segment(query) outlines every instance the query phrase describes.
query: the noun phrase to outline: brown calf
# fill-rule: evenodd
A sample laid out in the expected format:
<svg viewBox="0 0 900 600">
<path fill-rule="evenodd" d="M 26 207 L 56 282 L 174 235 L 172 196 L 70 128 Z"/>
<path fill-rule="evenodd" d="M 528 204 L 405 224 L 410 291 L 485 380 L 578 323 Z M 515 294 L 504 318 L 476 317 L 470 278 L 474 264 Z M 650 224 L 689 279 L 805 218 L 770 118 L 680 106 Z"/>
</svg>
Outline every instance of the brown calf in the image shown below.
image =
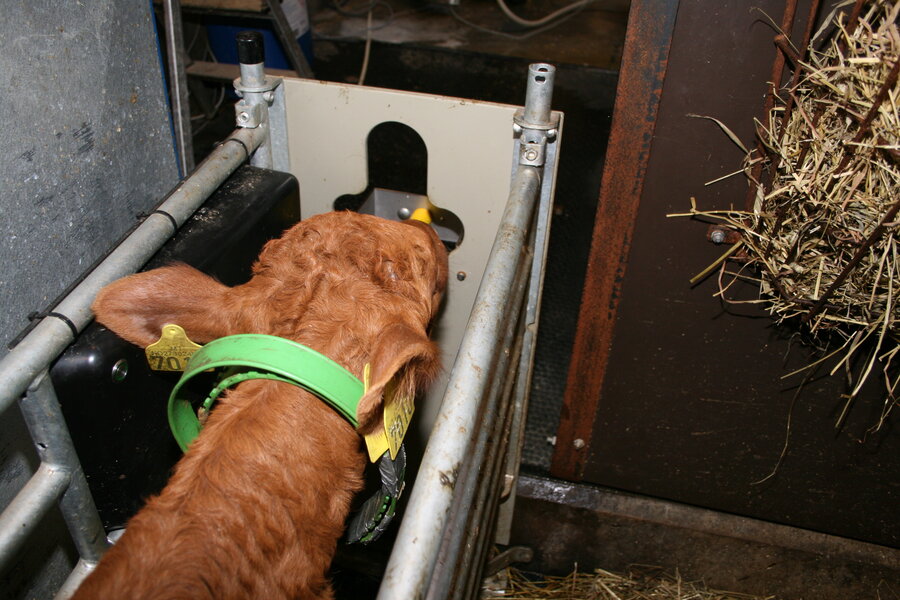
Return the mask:
<svg viewBox="0 0 900 600">
<path fill-rule="evenodd" d="M 446 250 L 429 226 L 414 221 L 399 223 L 345 211 L 310 217 L 264 247 L 247 284 L 229 288 L 190 267 L 175 265 L 127 277 L 104 288 L 93 305 L 98 320 L 128 341 L 145 347 L 158 339 L 164 323 L 180 324 L 197 343 L 237 333 L 264 333 L 294 340 L 326 355 L 362 379 L 364 364 L 371 364 L 371 386 L 358 405 L 358 431 L 321 400 L 291 384 L 261 380 L 244 382 L 220 399 L 199 436 L 176 467 L 167 487 L 130 520 L 126 531 L 76 593 L 75 598 L 182 599 L 285 599 L 330 598 L 334 595 L 326 575 L 349 512 L 352 496 L 361 489 L 366 459 L 359 434 L 374 430 L 380 421 L 382 389 L 393 378 L 407 391 L 423 387 L 439 370 L 438 350 L 426 335 L 448 277 Z"/>
</svg>

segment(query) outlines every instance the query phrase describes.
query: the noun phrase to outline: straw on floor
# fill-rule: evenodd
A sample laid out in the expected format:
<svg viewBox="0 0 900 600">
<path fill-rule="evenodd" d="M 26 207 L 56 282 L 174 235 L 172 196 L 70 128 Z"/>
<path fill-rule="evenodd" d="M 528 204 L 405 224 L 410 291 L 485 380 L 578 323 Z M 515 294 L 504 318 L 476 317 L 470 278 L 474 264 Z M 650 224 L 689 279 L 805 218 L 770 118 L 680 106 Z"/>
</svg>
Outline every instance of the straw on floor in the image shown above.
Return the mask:
<svg viewBox="0 0 900 600">
<path fill-rule="evenodd" d="M 634 566 L 627 573 L 619 574 L 600 569 L 582 573 L 575 570 L 569 575 L 557 577 L 527 574 L 514 568 L 507 569 L 507 584 L 503 593 L 490 596 L 518 600 L 775 600 L 775 596 L 756 596 L 710 589 L 702 582 L 683 580 L 677 572 L 673 574 L 656 567 Z"/>
</svg>

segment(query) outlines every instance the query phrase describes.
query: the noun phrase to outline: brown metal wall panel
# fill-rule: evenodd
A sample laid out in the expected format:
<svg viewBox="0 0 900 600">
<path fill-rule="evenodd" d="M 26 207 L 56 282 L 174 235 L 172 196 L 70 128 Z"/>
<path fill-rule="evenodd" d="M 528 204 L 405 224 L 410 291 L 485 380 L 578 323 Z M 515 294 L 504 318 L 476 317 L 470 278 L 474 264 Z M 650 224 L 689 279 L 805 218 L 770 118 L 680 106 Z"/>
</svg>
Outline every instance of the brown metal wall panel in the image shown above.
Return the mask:
<svg viewBox="0 0 900 600">
<path fill-rule="evenodd" d="M 715 276 L 692 289 L 687 281 L 725 250 L 705 241 L 706 226 L 690 219 L 666 219 L 666 213 L 685 211 L 693 195 L 704 208 L 742 207 L 747 187 L 741 176 L 710 187 L 703 184 L 739 167 L 741 153 L 712 122 L 687 117 L 691 113 L 713 116 L 725 122 L 748 146 L 753 143 L 753 117 L 760 115 L 774 56 L 774 31 L 764 13 L 779 23 L 784 1 L 755 2 L 756 11 L 741 1 L 681 0 L 649 161 L 620 292 L 609 354 L 595 347 L 594 359 L 606 374 L 599 394 L 588 396 L 591 362 L 582 358 L 581 369 L 570 373 L 568 399 L 595 405 L 583 480 L 621 489 L 890 546 L 900 543 L 897 509 L 900 504 L 900 441 L 890 422 L 880 433 L 866 436 L 865 430 L 874 423 L 879 407 L 876 398 L 860 399 L 843 429 L 833 427 L 842 406 L 843 382 L 823 375 L 811 381 L 796 395 L 800 378 L 781 380 L 782 375 L 809 362 L 809 353 L 790 343 L 789 332 L 775 327 L 764 313 L 750 305 L 726 306 L 714 297 Z M 802 33 L 809 1 L 800 2 L 793 31 Z M 755 299 L 753 285 L 733 287 L 731 296 Z M 787 450 L 774 476 L 758 484 L 778 465 L 791 415 Z"/>
<path fill-rule="evenodd" d="M 578 479 L 582 476 L 587 451 L 585 444 L 591 437 L 592 421 L 604 376 L 608 349 L 625 265 L 631 242 L 631 229 L 637 209 L 650 150 L 660 95 L 665 77 L 668 53 L 679 0 L 635 0 L 631 5 L 612 125 L 605 163 L 603 178 L 579 317 L 579 329 L 576 335 L 551 471 L 557 478 Z"/>
</svg>

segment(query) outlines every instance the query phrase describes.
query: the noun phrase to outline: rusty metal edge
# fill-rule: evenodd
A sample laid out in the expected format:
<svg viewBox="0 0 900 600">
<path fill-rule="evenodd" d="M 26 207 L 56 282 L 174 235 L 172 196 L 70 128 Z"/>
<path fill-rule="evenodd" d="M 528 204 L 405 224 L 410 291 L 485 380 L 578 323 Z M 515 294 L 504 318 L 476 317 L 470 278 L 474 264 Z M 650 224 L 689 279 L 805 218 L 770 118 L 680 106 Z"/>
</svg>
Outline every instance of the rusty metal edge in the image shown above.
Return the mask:
<svg viewBox="0 0 900 600">
<path fill-rule="evenodd" d="M 519 478 L 517 493 L 524 498 L 586 510 L 609 517 L 642 522 L 695 533 L 740 540 L 757 544 L 825 556 L 832 560 L 846 560 L 894 570 L 900 572 L 900 549 L 753 518 L 586 484 L 564 482 L 532 475 L 526 475 Z"/>
<path fill-rule="evenodd" d="M 594 419 L 599 402 L 607 365 L 620 293 L 652 142 L 679 2 L 675 0 L 634 0 L 631 5 L 610 135 L 577 327 L 551 469 L 552 476 L 576 481 L 581 480 L 589 451 Z"/>
</svg>

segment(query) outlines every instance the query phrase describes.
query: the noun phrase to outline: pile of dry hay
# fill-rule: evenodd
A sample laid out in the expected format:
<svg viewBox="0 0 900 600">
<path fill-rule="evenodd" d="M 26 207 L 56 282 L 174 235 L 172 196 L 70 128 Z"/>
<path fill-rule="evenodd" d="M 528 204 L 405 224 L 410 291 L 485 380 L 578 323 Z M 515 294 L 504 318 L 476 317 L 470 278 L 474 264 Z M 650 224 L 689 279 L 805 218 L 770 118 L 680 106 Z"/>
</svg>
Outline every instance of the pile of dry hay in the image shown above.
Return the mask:
<svg viewBox="0 0 900 600">
<path fill-rule="evenodd" d="M 701 582 L 684 581 L 678 574 L 672 575 L 652 567 L 633 567 L 625 576 L 598 569 L 591 573 L 580 573 L 576 571 L 565 577 L 551 577 L 543 576 L 539 579 L 527 576 L 514 568 L 508 569 L 508 582 L 502 596 L 498 594 L 490 597 L 501 597 L 511 600 L 702 600 L 771 600 L 774 596 L 762 597 L 711 590 Z"/>
<path fill-rule="evenodd" d="M 793 58 L 801 70 L 798 84 L 775 91 L 775 103 L 766 123 L 757 122 L 757 131 L 765 152 L 748 152 L 744 170 L 756 192 L 752 209 L 704 212 L 692 201 L 691 215 L 712 217 L 740 234 L 740 239 L 713 268 L 729 256 L 742 258 L 758 272 L 762 302 L 778 322 L 801 322 L 813 344 L 838 338 L 840 347 L 824 358 L 837 357 L 832 374 L 844 369 L 850 377 L 850 391 L 839 425 L 867 378 L 881 368 L 887 390 L 881 417 L 872 429 L 879 429 L 897 400 L 899 377 L 894 359 L 900 351 L 900 230 L 900 131 L 898 71 L 900 67 L 900 35 L 897 24 L 900 2 L 880 0 L 864 3 L 858 19 L 849 18 L 841 5 L 829 21 L 831 29 L 818 32 L 802 59 L 798 52 Z M 744 278 L 755 270 L 745 268 L 730 274 Z M 797 51 L 782 45 L 789 54 Z M 851 377 L 850 364 L 857 365 Z"/>
</svg>

